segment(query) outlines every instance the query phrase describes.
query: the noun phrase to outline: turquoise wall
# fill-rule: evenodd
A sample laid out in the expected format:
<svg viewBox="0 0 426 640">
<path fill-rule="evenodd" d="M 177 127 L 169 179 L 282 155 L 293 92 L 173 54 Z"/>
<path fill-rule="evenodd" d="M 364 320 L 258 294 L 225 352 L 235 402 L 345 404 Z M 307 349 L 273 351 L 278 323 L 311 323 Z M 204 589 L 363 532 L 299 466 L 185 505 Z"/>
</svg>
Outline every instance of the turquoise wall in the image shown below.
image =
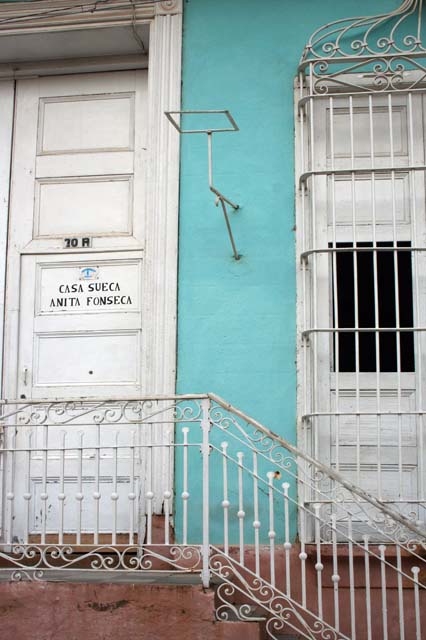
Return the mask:
<svg viewBox="0 0 426 640">
<path fill-rule="evenodd" d="M 295 288 L 294 123 L 293 83 L 302 49 L 312 31 L 324 23 L 341 17 L 387 11 L 401 4 L 396 0 L 349 0 L 337 2 L 333 0 L 185 0 L 184 5 L 183 77 L 182 109 L 230 109 L 240 128 L 239 133 L 217 134 L 214 153 L 215 181 L 224 194 L 241 204 L 241 210 L 231 215 L 237 246 L 243 257 L 237 262 L 233 260 L 223 218 L 208 190 L 206 140 L 204 136 L 182 136 L 181 164 L 177 391 L 181 393 L 214 391 L 292 442 L 296 440 L 295 412 L 296 396 Z M 179 496 L 179 463 L 177 459 L 178 492 Z"/>
</svg>

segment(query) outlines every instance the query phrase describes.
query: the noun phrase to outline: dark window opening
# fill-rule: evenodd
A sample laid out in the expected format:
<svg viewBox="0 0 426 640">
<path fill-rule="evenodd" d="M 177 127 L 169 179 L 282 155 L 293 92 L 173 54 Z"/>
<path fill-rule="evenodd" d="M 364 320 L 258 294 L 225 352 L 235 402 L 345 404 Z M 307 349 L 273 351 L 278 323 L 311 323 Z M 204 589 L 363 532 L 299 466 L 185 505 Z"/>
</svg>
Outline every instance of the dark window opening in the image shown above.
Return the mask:
<svg viewBox="0 0 426 640">
<path fill-rule="evenodd" d="M 396 328 L 398 308 L 400 328 L 413 327 L 412 270 L 411 251 L 397 251 L 395 260 L 395 252 L 377 250 L 377 300 L 375 300 L 374 283 L 374 251 L 337 251 L 335 260 L 337 287 L 337 296 L 333 295 L 333 328 L 355 328 L 355 286 L 357 287 L 358 305 L 358 328 Z M 358 355 L 360 372 L 376 372 L 378 359 L 380 372 L 414 372 L 414 343 L 413 332 L 379 331 L 377 342 L 374 331 L 358 332 Z M 340 372 L 356 372 L 356 333 L 350 332 L 334 332 L 334 371 L 337 364 Z M 337 248 L 351 248 L 355 246 L 351 243 L 336 243 Z M 378 242 L 377 247 L 392 247 L 392 242 Z M 397 247 L 411 247 L 411 242 L 397 242 Z M 373 247 L 372 243 L 360 242 L 355 247 Z M 398 343 L 400 354 L 400 366 L 398 369 Z M 397 274 L 397 288 L 395 284 L 395 261 Z M 375 301 L 377 305 L 378 318 L 376 323 Z M 336 364 L 338 342 L 338 362 Z"/>
</svg>

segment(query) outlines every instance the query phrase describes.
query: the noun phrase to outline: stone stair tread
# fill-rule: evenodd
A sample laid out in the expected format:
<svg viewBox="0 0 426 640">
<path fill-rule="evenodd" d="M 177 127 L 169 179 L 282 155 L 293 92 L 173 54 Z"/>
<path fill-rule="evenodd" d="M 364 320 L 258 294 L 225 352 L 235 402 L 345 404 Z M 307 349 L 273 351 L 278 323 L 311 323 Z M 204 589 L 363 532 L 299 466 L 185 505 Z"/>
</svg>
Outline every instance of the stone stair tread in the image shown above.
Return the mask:
<svg viewBox="0 0 426 640">
<path fill-rule="evenodd" d="M 174 571 L 167 572 L 163 571 L 143 571 L 115 570 L 111 571 L 105 570 L 77 570 L 63 569 L 61 570 L 49 569 L 43 577 L 43 581 L 48 582 L 83 583 L 118 584 L 132 584 L 136 583 L 140 584 L 159 585 L 201 585 L 201 578 L 199 573 L 193 573 L 189 572 L 181 573 Z M 3 570 L 0 574 L 0 582 L 9 582 L 12 571 Z M 25 582 L 25 576 L 21 579 Z"/>
</svg>

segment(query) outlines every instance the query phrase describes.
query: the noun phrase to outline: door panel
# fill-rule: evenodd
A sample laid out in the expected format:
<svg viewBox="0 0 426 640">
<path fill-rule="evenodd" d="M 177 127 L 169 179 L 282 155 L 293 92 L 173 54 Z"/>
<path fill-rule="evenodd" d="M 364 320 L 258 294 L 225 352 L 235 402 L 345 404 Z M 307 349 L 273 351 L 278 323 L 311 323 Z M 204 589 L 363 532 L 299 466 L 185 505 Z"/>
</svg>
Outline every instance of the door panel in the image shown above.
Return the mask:
<svg viewBox="0 0 426 640">
<path fill-rule="evenodd" d="M 27 255 L 22 256 L 21 306 L 18 387 L 18 394 L 33 398 L 97 396 L 116 397 L 121 395 L 134 397 L 141 394 L 142 372 L 141 336 L 142 326 L 142 254 L 137 252 L 114 252 L 83 256 L 78 254 L 62 256 L 55 254 L 39 256 Z"/>
<path fill-rule="evenodd" d="M 38 136 L 37 154 L 57 154 L 124 150 L 132 151 L 134 147 L 134 93 L 118 93 L 115 86 L 115 95 L 86 95 L 46 98 L 41 98 L 39 109 Z"/>
<path fill-rule="evenodd" d="M 146 71 L 129 71 L 117 73 L 107 73 L 23 80 L 17 83 L 16 123 L 12 178 L 12 231 L 15 242 L 21 250 L 42 253 L 63 249 L 63 237 L 71 235 L 91 235 L 93 249 L 134 249 L 143 247 L 144 230 L 144 153 L 146 149 Z"/>
<path fill-rule="evenodd" d="M 92 236 L 112 234 L 117 235 L 131 235 L 132 231 L 133 189 L 133 179 L 132 175 L 91 176 L 90 179 L 81 177 L 51 178 L 39 179 L 36 184 L 35 203 L 34 236 L 40 238 L 52 236 L 76 236 L 84 234 Z"/>
<path fill-rule="evenodd" d="M 91 396 L 141 394 L 142 254 L 144 243 L 144 186 L 145 182 L 143 154 L 146 149 L 146 71 L 127 71 L 21 80 L 17 84 L 10 223 L 8 298 L 8 348 L 6 355 L 8 375 L 5 379 L 6 397 Z M 51 363 L 57 353 L 67 366 L 67 375 Z M 70 237 L 78 245 L 70 246 Z"/>
<path fill-rule="evenodd" d="M 46 399 L 36 411 L 49 417 L 29 430 L 17 430 L 17 447 L 31 449 L 26 472 L 15 476 L 17 502 L 14 528 L 18 540 L 45 534 L 83 532 L 96 541 L 100 533 L 127 531 L 143 539 L 142 498 L 144 467 L 135 444 L 147 437 L 136 416 L 131 423 L 128 412 L 112 409 L 108 415 L 113 424 L 99 424 L 96 404 L 91 399 L 141 397 L 144 387 L 144 357 L 141 338 L 148 319 L 143 313 L 145 189 L 144 156 L 146 149 L 146 71 L 130 71 L 18 80 L 17 84 L 12 165 L 8 258 L 7 309 L 4 390 L 6 398 Z M 47 401 L 75 397 L 85 402 L 52 407 Z M 22 499 L 23 494 L 31 496 L 29 503 Z"/>
</svg>

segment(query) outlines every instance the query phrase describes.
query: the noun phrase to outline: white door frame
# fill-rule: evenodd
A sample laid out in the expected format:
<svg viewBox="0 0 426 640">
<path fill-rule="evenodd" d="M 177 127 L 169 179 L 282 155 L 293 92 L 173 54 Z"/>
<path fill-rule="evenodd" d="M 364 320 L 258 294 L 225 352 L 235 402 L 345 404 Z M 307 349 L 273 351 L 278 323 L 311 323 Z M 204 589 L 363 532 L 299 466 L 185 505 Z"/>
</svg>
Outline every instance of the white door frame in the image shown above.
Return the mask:
<svg viewBox="0 0 426 640">
<path fill-rule="evenodd" d="M 0 202 L 0 327 L 2 327 L 5 316 L 5 305 L 6 265 L 8 227 L 9 193 L 12 135 L 14 103 L 14 80 L 7 80 L 0 83 L 0 195 L 1 193 Z M 0 353 L 3 353 L 3 330 L 0 330 Z M 0 379 L 2 379 L 3 363 L 3 357 L 0 360 Z"/>
</svg>

